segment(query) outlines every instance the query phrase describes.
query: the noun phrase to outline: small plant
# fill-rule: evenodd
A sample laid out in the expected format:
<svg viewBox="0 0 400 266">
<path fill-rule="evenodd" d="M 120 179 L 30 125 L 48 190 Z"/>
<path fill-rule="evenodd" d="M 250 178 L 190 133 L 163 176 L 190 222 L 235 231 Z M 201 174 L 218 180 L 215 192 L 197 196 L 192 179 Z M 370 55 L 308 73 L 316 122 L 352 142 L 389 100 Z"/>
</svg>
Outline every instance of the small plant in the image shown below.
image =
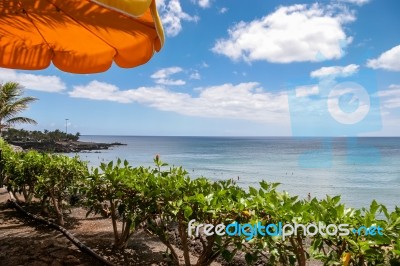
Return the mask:
<svg viewBox="0 0 400 266">
<path fill-rule="evenodd" d="M 167 246 L 171 253 L 171 258 L 175 264 L 180 264 L 176 249 L 174 248 L 170 234 L 176 224 L 177 230 L 183 252 L 184 261 L 185 265 L 191 265 L 190 258 L 190 245 L 192 241 L 200 241 L 202 248 L 195 265 L 208 265 L 214 261 L 217 257 L 223 254 L 227 257 L 228 252 L 232 257 L 236 251 L 232 248 L 230 254 L 228 250 L 235 239 L 225 236 L 216 235 L 206 236 L 192 234 L 189 238 L 188 229 L 188 224 L 193 219 L 202 223 L 206 223 L 214 225 L 231 221 L 237 217 L 237 213 L 232 211 L 240 201 L 241 198 L 245 198 L 245 192 L 230 181 L 211 182 L 205 178 L 190 179 L 187 172 L 180 167 L 171 167 L 167 170 L 162 170 L 167 166 L 157 155 L 155 159 L 156 168 L 153 171 L 156 178 L 156 188 L 153 192 L 153 197 L 156 197 L 157 207 L 152 217 L 148 221 L 148 228 L 159 237 L 162 242 Z"/>
<path fill-rule="evenodd" d="M 88 175 L 87 167 L 85 163 L 81 161 L 76 157 L 71 158 L 67 156 L 59 155 L 51 155 L 47 154 L 44 159 L 45 163 L 45 168 L 42 175 L 39 176 L 36 187 L 36 196 L 41 199 L 42 206 L 51 205 L 54 210 L 57 217 L 57 223 L 60 225 L 64 225 L 64 219 L 63 212 L 69 195 L 74 192 L 74 190 L 79 181 Z"/>
<path fill-rule="evenodd" d="M 35 190 L 38 179 L 43 173 L 46 165 L 43 159 L 44 157 L 43 155 L 35 151 L 30 151 L 26 152 L 15 152 L 9 155 L 8 160 L 6 160 L 5 171 L 8 177 L 7 182 L 7 186 L 8 190 L 12 193 L 17 200 L 20 201 L 17 194 L 18 193 L 22 194 L 26 203 L 30 203 L 32 199 L 35 194 Z"/>
<path fill-rule="evenodd" d="M 152 175 L 147 168 L 140 167 L 136 168 L 131 168 L 126 160 L 122 166 L 119 159 L 116 164 L 112 162 L 106 164 L 102 163 L 100 169 L 95 168 L 92 173 L 85 182 L 85 186 L 81 188 L 81 192 L 87 197 L 86 203 L 89 207 L 88 216 L 91 212 L 100 213 L 111 218 L 114 236 L 114 247 L 118 249 L 125 248 L 130 237 L 141 224 L 141 223 L 147 219 L 150 210 L 154 203 L 150 195 Z M 123 221 L 121 226 L 118 230 L 118 221 Z"/>
</svg>

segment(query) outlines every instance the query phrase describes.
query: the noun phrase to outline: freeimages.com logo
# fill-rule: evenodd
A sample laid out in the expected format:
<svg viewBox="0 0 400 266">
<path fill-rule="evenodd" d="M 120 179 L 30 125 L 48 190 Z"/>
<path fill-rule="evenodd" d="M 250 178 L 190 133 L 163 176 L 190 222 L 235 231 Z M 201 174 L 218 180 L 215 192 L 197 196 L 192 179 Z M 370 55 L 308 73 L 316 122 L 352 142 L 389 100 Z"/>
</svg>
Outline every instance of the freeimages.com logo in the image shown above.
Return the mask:
<svg viewBox="0 0 400 266">
<path fill-rule="evenodd" d="M 227 225 L 223 224 L 218 224 L 214 226 L 213 224 L 206 224 L 198 223 L 193 218 L 188 225 L 188 236 L 194 236 L 199 237 L 201 233 L 207 236 L 211 236 L 215 234 L 221 236 L 227 235 L 230 236 L 245 236 L 245 240 L 249 241 L 258 236 L 265 237 L 265 236 L 276 237 L 281 237 L 284 241 L 288 236 L 302 234 L 305 236 L 313 236 L 317 234 L 324 236 L 328 235 L 331 236 L 337 235 L 342 236 L 350 235 L 351 233 L 359 235 L 371 235 L 369 236 L 383 235 L 383 228 L 379 226 L 369 226 L 371 227 L 362 226 L 351 229 L 349 224 L 338 224 L 340 225 L 330 224 L 326 225 L 320 222 L 318 224 L 312 223 L 306 225 L 298 223 L 288 224 L 283 224 L 281 221 L 274 225 L 273 223 L 265 225 L 260 221 L 255 224 L 242 224 L 235 222 Z"/>
</svg>

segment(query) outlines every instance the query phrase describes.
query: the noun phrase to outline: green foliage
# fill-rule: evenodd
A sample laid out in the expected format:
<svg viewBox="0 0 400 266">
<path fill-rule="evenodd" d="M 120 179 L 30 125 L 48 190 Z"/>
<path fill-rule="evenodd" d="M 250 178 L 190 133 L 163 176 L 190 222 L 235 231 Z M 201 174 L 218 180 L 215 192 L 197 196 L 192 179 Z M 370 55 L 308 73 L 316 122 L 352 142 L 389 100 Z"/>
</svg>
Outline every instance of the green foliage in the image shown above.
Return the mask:
<svg viewBox="0 0 400 266">
<path fill-rule="evenodd" d="M 77 132 L 76 134 L 67 134 L 57 129 L 53 131 L 43 130 L 45 131 L 31 131 L 20 129 L 9 128 L 9 129 L 3 132 L 3 137 L 8 141 L 33 141 L 50 142 L 70 140 L 73 141 L 78 141 L 81 133 Z"/>
<path fill-rule="evenodd" d="M 19 83 L 13 82 L 7 82 L 0 85 L 0 137 L 3 128 L 11 126 L 15 124 L 21 123 L 25 123 L 36 124 L 36 121 L 30 118 L 17 116 L 22 112 L 28 108 L 30 104 L 37 100 L 36 98 L 32 97 L 22 97 L 23 92 L 22 88 Z"/>
<path fill-rule="evenodd" d="M 7 187 L 9 191 L 11 191 L 16 198 L 18 199 L 17 193 L 22 194 L 26 203 L 30 203 L 34 195 L 37 182 L 39 177 L 43 174 L 45 166 L 45 159 L 43 155 L 35 151 L 29 151 L 25 153 L 21 152 L 14 152 L 9 154 L 4 167 L 8 177 Z"/>
<path fill-rule="evenodd" d="M 43 212 L 48 213 L 48 206 L 51 206 L 57 217 L 57 221 L 60 225 L 64 224 L 63 214 L 64 206 L 70 195 L 76 192 L 76 187 L 88 174 L 87 166 L 84 162 L 80 161 L 78 157 L 71 158 L 67 156 L 60 155 L 42 154 L 36 151 L 20 152 L 15 152 L 1 139 L 0 146 L 2 150 L 2 180 L 9 190 L 19 202 L 20 200 L 18 195 L 22 194 L 26 203 L 30 203 L 33 197 L 41 200 Z"/>
<path fill-rule="evenodd" d="M 100 167 L 93 170 L 91 175 L 86 180 L 79 191 L 86 196 L 86 203 L 89 208 L 88 214 L 92 212 L 100 213 L 104 216 L 111 217 L 115 241 L 114 246 L 120 249 L 125 247 L 130 237 L 139 226 L 146 220 L 155 204 L 154 200 L 151 196 L 152 190 L 152 175 L 149 169 L 141 167 L 135 168 L 130 167 L 125 160 L 121 166 L 121 159 L 115 164 L 111 162 L 107 164 L 102 163 Z M 122 226 L 118 231 L 117 220 L 122 220 Z"/>
<path fill-rule="evenodd" d="M 168 229 L 171 224 L 177 224 L 178 234 L 183 248 L 185 264 L 190 266 L 189 251 L 190 240 L 197 240 L 202 244 L 202 250 L 195 265 L 208 265 L 222 254 L 227 257 L 232 257 L 237 249 L 229 251 L 228 248 L 236 240 L 226 236 L 220 236 L 216 234 L 209 236 L 196 235 L 192 231 L 192 238 L 190 239 L 188 233 L 188 224 L 193 218 L 198 222 L 211 224 L 215 226 L 220 223 L 229 223 L 238 217 L 239 210 L 234 210 L 236 203 L 246 196 L 246 192 L 234 184 L 230 181 L 224 181 L 212 182 L 204 178 L 193 179 L 189 178 L 188 173 L 180 167 L 171 167 L 165 171 L 161 168 L 168 166 L 157 157 L 155 159 L 156 168 L 152 171 L 156 177 L 156 185 L 152 196 L 156 198 L 157 206 L 151 220 L 148 220 L 148 228 L 157 235 L 167 246 L 171 251 L 172 258 L 175 263 L 179 263 L 177 253 L 174 249 L 170 240 L 170 233 Z"/>
<path fill-rule="evenodd" d="M 7 173 L 5 169 L 5 165 L 10 162 L 10 158 L 13 154 L 14 153 L 10 146 L 0 137 L 0 149 L 1 153 L 0 168 L 0 187 L 3 187 L 4 184 L 7 184 L 8 177 Z"/>
<path fill-rule="evenodd" d="M 144 227 L 159 237 L 169 250 L 172 261 L 176 264 L 182 264 L 171 238 L 171 233 L 176 227 L 183 252 L 185 265 L 191 265 L 189 254 L 191 243 L 196 240 L 201 246 L 195 265 L 208 265 L 220 256 L 229 263 L 238 251 L 244 254 L 245 262 L 253 264 L 262 258 L 264 265 L 299 265 L 304 266 L 309 258 L 316 259 L 327 265 L 400 265 L 400 207 L 390 213 L 385 206 L 373 201 L 369 207 L 360 209 L 347 208 L 340 201 L 340 196 L 302 200 L 285 192 L 277 191 L 279 184 L 262 181 L 258 189 L 251 187 L 246 191 L 230 180 L 213 182 L 205 178 L 191 179 L 182 167 L 170 167 L 156 156 L 154 168 L 133 167 L 126 161 L 111 162 L 94 169 L 89 173 L 85 164 L 76 157 L 72 158 L 39 153 L 34 151 L 26 152 L 15 152 L 0 138 L 0 147 L 3 156 L 2 165 L 2 180 L 10 191 L 17 196 L 22 194 L 27 203 L 33 196 L 41 201 L 43 207 L 50 206 L 55 213 L 59 224 L 64 224 L 63 213 L 68 196 L 79 193 L 88 208 L 88 213 L 100 213 L 111 220 L 115 239 L 113 247 L 121 249 L 125 248 L 132 234 L 140 227 Z M 294 234 L 285 238 L 280 235 L 272 236 L 256 234 L 250 241 L 245 234 L 230 237 L 226 235 L 205 235 L 202 228 L 198 236 L 195 231 L 188 232 L 188 225 L 210 224 L 215 226 L 221 223 L 227 225 L 234 222 L 253 225 L 258 224 L 265 226 L 281 223 L 286 224 L 348 224 L 350 229 L 362 226 L 378 226 L 384 229 L 384 235 L 356 234 L 342 235 L 316 234 L 312 236 L 306 236 L 301 228 Z"/>
<path fill-rule="evenodd" d="M 46 154 L 44 159 L 46 163 L 42 174 L 38 177 L 36 187 L 36 197 L 40 198 L 43 204 L 49 203 L 54 209 L 57 216 L 57 223 L 63 226 L 64 222 L 63 214 L 64 204 L 68 199 L 68 196 L 72 194 L 76 191 L 76 186 L 78 182 L 88 175 L 88 170 L 86 165 L 87 164 L 79 160 L 79 157 L 70 157 L 62 155 L 56 155 Z"/>
</svg>

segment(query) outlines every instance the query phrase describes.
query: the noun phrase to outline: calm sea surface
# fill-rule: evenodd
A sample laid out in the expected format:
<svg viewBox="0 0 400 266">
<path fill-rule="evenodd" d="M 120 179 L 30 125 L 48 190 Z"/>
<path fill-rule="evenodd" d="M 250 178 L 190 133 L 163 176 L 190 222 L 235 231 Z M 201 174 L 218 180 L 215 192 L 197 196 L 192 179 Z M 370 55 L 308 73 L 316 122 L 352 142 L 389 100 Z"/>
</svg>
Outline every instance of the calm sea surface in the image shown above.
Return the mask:
<svg viewBox="0 0 400 266">
<path fill-rule="evenodd" d="M 143 137 L 121 136 L 82 136 L 81 141 L 108 142 L 120 142 L 128 145 L 117 147 L 98 153 L 79 153 L 80 157 L 93 166 L 119 158 L 128 160 L 132 165 L 153 165 L 153 159 L 156 154 L 160 154 L 162 160 L 172 165 L 183 166 L 192 177 L 204 176 L 214 180 L 234 178 L 241 187 L 258 186 L 258 181 L 263 180 L 282 183 L 279 189 L 304 198 L 309 194 L 321 198 L 330 195 L 341 195 L 343 202 L 352 207 L 368 207 L 373 198 L 393 209 L 395 205 L 400 206 L 400 138 L 329 138 L 253 137 Z"/>
</svg>

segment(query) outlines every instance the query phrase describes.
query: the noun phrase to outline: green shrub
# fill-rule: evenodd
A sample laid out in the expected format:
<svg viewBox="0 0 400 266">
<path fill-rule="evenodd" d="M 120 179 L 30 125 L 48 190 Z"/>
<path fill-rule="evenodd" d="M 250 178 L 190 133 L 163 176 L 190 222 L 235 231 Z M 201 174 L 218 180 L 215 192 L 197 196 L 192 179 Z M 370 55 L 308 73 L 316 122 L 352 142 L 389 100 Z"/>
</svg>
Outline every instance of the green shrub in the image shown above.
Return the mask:
<svg viewBox="0 0 400 266">
<path fill-rule="evenodd" d="M 172 260 L 176 265 L 181 263 L 171 237 L 171 229 L 177 228 L 179 241 L 183 251 L 184 265 L 190 265 L 190 246 L 193 241 L 201 242 L 201 249 L 195 265 L 208 265 L 221 255 L 229 263 L 238 251 L 243 252 L 248 265 L 262 258 L 266 265 L 297 265 L 304 266 L 309 258 L 317 259 L 325 265 L 400 265 L 400 208 L 396 207 L 393 212 L 389 212 L 385 206 L 373 201 L 369 207 L 360 209 L 347 208 L 340 201 L 340 196 L 317 199 L 301 200 L 284 192 L 277 192 L 278 184 L 261 181 L 259 190 L 251 187 L 246 191 L 239 187 L 231 180 L 213 182 L 205 178 L 191 179 L 182 167 L 169 167 L 156 156 L 154 168 L 132 167 L 125 161 L 103 163 L 89 173 L 86 165 L 77 157 L 71 158 L 59 155 L 41 154 L 35 151 L 23 152 L 15 152 L 0 138 L 0 147 L 3 157 L 1 164 L 1 180 L 17 199 L 22 194 L 28 204 L 34 196 L 41 201 L 43 208 L 51 206 L 57 217 L 57 221 L 60 225 L 64 224 L 63 212 L 69 195 L 79 192 L 89 210 L 87 214 L 94 212 L 111 218 L 114 236 L 114 247 L 120 249 L 125 248 L 132 234 L 142 225 L 159 237 L 171 253 Z M 279 223 L 324 224 L 348 224 L 350 228 L 378 226 L 384 229 L 384 234 L 375 236 L 362 234 L 338 235 L 322 235 L 306 236 L 302 230 L 284 239 L 280 236 L 257 236 L 248 241 L 244 235 L 230 237 L 226 235 L 196 235 L 194 231 L 189 236 L 188 225 L 194 219 L 194 226 L 203 223 L 212 225 L 238 223 L 260 224 L 266 226 Z"/>
<path fill-rule="evenodd" d="M 7 187 L 9 191 L 13 193 L 14 197 L 19 200 L 17 194 L 17 193 L 22 194 L 26 203 L 30 203 L 32 199 L 35 194 L 35 190 L 37 182 L 40 176 L 43 175 L 46 164 L 44 160 L 45 156 L 41 154 L 36 151 L 30 151 L 26 152 L 15 152 L 9 155 L 6 161 L 5 166 L 5 170 L 7 177 Z"/>
<path fill-rule="evenodd" d="M 35 196 L 41 200 L 43 206 L 49 205 L 52 206 L 57 217 L 57 223 L 60 225 L 64 225 L 63 211 L 69 196 L 76 191 L 76 187 L 79 181 L 83 180 L 88 174 L 86 163 L 80 161 L 78 157 L 70 157 L 62 155 L 53 155 L 47 154 L 43 159 L 45 163 L 43 174 L 38 177 L 35 192 Z"/>
<path fill-rule="evenodd" d="M 84 186 L 80 190 L 86 197 L 86 203 L 89 208 L 87 215 L 92 212 L 97 213 L 101 213 L 105 216 L 111 217 L 114 236 L 114 246 L 119 249 L 124 248 L 131 236 L 140 225 L 146 220 L 155 204 L 154 200 L 150 195 L 151 190 L 152 174 L 148 169 L 143 167 L 133 168 L 129 166 L 126 160 L 122 166 L 119 159 L 116 164 L 112 162 L 106 164 L 102 163 L 99 168 L 95 168 L 87 179 Z M 122 226 L 118 231 L 117 220 L 122 220 Z"/>
<path fill-rule="evenodd" d="M 236 206 L 246 195 L 245 191 L 235 185 L 230 181 L 211 182 L 205 178 L 190 179 L 187 172 L 180 167 L 171 167 L 167 170 L 163 170 L 167 165 L 160 160 L 158 156 L 154 160 L 156 167 L 153 171 L 156 178 L 156 186 L 151 192 L 153 198 L 156 198 L 157 206 L 153 215 L 148 221 L 148 228 L 159 237 L 162 242 L 168 247 L 171 252 L 171 256 L 175 264 L 180 263 L 177 253 L 170 238 L 171 233 L 169 229 L 172 225 L 176 225 L 180 242 L 182 246 L 185 265 L 190 265 L 189 248 L 191 241 L 198 240 L 202 246 L 196 265 L 208 265 L 223 253 L 226 257 L 233 256 L 236 250 L 229 252 L 228 249 L 232 243 L 236 240 L 227 236 L 222 236 L 215 234 L 211 236 L 197 236 L 193 233 L 191 239 L 188 234 L 188 224 L 193 219 L 201 223 L 206 223 L 214 225 L 221 223 L 229 223 L 237 217 L 237 213 L 234 209 L 241 209 Z"/>
</svg>

